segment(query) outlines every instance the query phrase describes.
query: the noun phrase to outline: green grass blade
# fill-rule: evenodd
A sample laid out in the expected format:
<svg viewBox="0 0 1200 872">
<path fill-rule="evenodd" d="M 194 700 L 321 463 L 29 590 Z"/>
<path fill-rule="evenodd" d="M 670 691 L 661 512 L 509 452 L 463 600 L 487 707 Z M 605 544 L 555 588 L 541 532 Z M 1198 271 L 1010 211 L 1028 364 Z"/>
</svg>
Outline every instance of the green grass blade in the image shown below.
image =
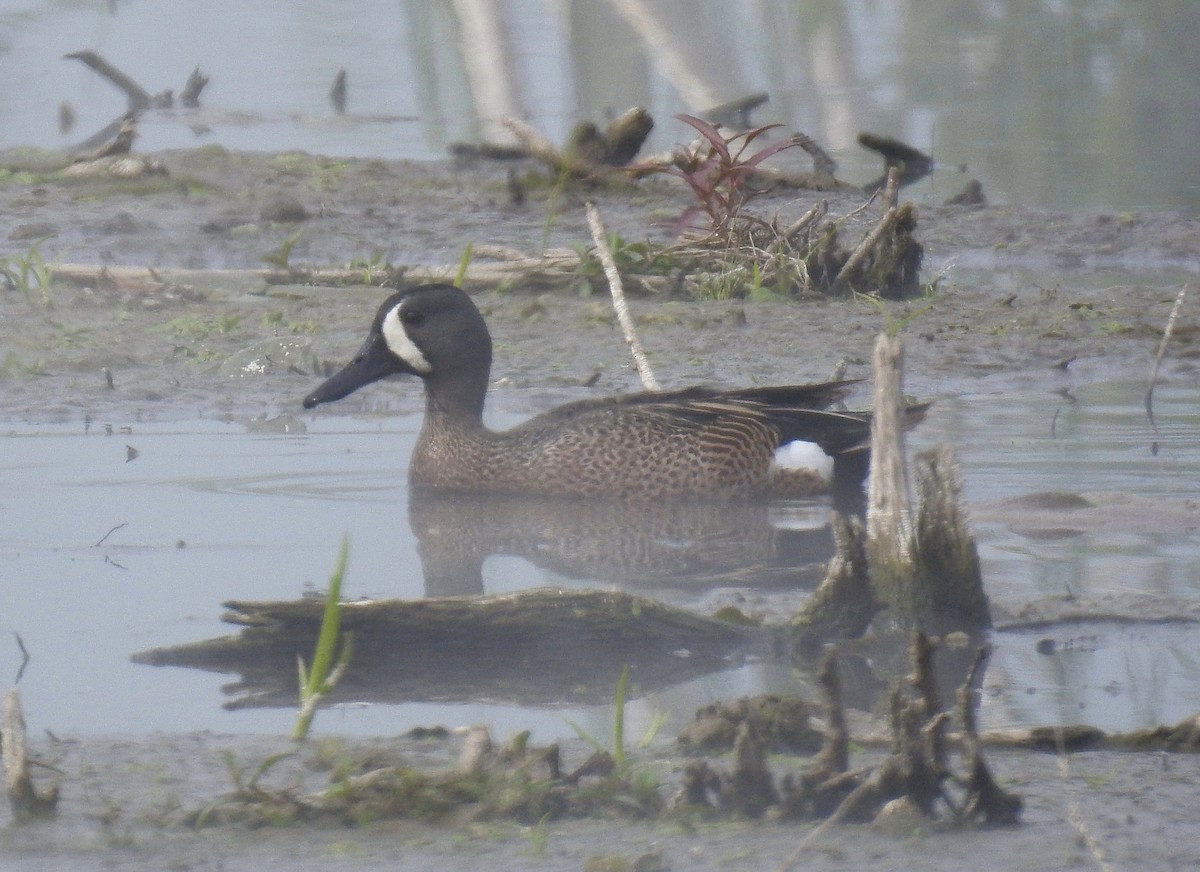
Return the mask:
<svg viewBox="0 0 1200 872">
<path fill-rule="evenodd" d="M 464 282 L 466 277 L 467 271 L 473 255 L 473 243 L 468 242 L 460 259 L 455 277 L 453 281 L 453 285 L 458 288 L 462 288 Z"/>
<path fill-rule="evenodd" d="M 622 669 L 617 683 L 614 715 L 613 748 L 613 757 L 618 769 L 624 766 L 625 760 L 625 744 L 624 740 L 625 724 L 625 707 L 630 669 L 626 664 Z"/>
<path fill-rule="evenodd" d="M 325 682 L 333 666 L 335 650 L 340 629 L 340 594 L 348 557 L 348 536 L 344 536 L 340 547 L 336 565 L 330 579 L 320 631 L 306 688 L 309 693 L 318 692 Z"/>
</svg>

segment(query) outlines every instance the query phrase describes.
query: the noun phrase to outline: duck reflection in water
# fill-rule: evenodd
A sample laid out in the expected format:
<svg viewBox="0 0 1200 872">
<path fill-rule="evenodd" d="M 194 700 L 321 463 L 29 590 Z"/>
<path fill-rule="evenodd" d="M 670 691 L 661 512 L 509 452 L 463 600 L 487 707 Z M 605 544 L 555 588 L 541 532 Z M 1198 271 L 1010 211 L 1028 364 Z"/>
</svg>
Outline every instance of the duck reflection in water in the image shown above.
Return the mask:
<svg viewBox="0 0 1200 872">
<path fill-rule="evenodd" d="M 634 593 L 648 594 L 659 589 L 698 591 L 713 587 L 798 588 L 818 585 L 833 548 L 824 503 L 769 504 L 752 501 L 673 501 L 624 505 L 610 501 L 558 500 L 523 497 L 415 491 L 409 502 L 409 519 L 417 540 L 428 596 L 463 595 L 484 593 L 483 562 L 491 555 L 514 555 L 560 577 L 617 584 Z"/>
</svg>

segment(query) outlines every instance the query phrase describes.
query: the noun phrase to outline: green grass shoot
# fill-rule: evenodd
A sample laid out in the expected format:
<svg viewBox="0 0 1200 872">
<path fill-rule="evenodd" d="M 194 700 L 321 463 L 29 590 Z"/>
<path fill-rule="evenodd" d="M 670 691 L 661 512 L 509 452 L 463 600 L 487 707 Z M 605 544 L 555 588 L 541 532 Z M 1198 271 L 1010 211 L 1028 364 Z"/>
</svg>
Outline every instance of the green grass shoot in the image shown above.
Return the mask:
<svg viewBox="0 0 1200 872">
<path fill-rule="evenodd" d="M 299 229 L 285 238 L 278 248 L 262 255 L 261 260 L 269 265 L 284 270 L 290 269 L 290 257 L 293 248 L 303 235 L 303 229 Z"/>
<path fill-rule="evenodd" d="M 353 644 L 352 634 L 346 634 L 342 642 L 341 652 L 335 665 L 334 656 L 340 633 L 341 606 L 340 601 L 342 583 L 347 563 L 349 547 L 348 536 L 344 536 L 330 581 L 319 634 L 314 653 L 311 669 L 306 668 L 303 657 L 297 656 L 300 692 L 300 707 L 292 736 L 292 740 L 301 741 L 307 737 L 312 721 L 320 702 L 336 685 L 348 664 Z"/>
<path fill-rule="evenodd" d="M 464 282 L 466 277 L 467 271 L 473 255 L 473 242 L 468 242 L 464 250 L 459 262 L 453 283 L 456 288 L 462 288 Z"/>
<path fill-rule="evenodd" d="M 623 769 L 625 762 L 625 743 L 624 739 L 625 727 L 625 706 L 630 670 L 627 663 L 623 667 L 618 679 L 614 704 L 613 753 L 614 762 L 619 770 Z"/>
<path fill-rule="evenodd" d="M 570 719 L 564 720 L 573 729 L 579 738 L 598 751 L 608 751 L 611 755 L 618 772 L 624 771 L 627 761 L 625 738 L 625 717 L 630 671 L 630 666 L 624 665 L 617 681 L 614 703 L 612 745 L 607 749 L 602 742 L 594 737 L 578 723 Z M 639 743 L 643 747 L 649 743 L 661 728 L 666 719 L 665 714 L 656 714 L 647 733 Z"/>
<path fill-rule="evenodd" d="M 45 237 L 33 243 L 23 255 L 15 254 L 0 258 L 0 273 L 10 285 L 19 291 L 27 304 L 34 305 L 36 292 L 39 296 L 42 307 L 51 307 L 52 301 L 48 292 L 51 282 L 51 269 L 40 254 L 39 246 L 51 237 Z"/>
</svg>

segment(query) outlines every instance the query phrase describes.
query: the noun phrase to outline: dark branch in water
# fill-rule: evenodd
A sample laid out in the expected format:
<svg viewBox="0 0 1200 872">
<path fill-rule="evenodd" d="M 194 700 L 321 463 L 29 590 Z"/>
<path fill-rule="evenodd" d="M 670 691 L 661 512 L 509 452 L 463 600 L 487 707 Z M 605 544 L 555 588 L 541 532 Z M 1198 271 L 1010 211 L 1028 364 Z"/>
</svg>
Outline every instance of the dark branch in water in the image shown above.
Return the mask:
<svg viewBox="0 0 1200 872">
<path fill-rule="evenodd" d="M 19 633 L 13 633 L 18 647 L 22 655 L 22 661 L 14 681 L 14 685 L 19 684 L 26 667 L 31 659 L 29 654 Z"/>
<path fill-rule="evenodd" d="M 114 532 L 128 525 L 128 522 L 123 522 L 113 527 L 100 539 L 95 543 L 93 547 L 98 547 L 104 543 Z"/>
<path fill-rule="evenodd" d="M 345 113 L 347 92 L 347 77 L 346 70 L 343 68 L 338 71 L 330 91 L 329 96 L 330 100 L 335 112 L 340 115 Z"/>
<path fill-rule="evenodd" d="M 859 143 L 864 147 L 881 155 L 884 160 L 884 170 L 880 177 L 862 187 L 866 193 L 871 193 L 885 186 L 888 181 L 888 171 L 892 168 L 898 169 L 898 183 L 901 187 L 913 183 L 930 174 L 935 167 L 933 158 L 907 144 L 892 138 L 866 132 L 861 132 L 858 136 Z"/>
<path fill-rule="evenodd" d="M 752 126 L 750 114 L 753 110 L 769 101 L 769 95 L 765 92 L 758 92 L 710 108 L 698 114 L 712 124 L 742 129 L 746 129 Z"/>
<path fill-rule="evenodd" d="M 137 114 L 152 106 L 165 108 L 170 106 L 172 102 L 171 92 L 167 91 L 153 97 L 132 78 L 108 62 L 96 52 L 89 50 L 84 50 L 67 54 L 64 58 L 78 60 L 126 93 L 130 112 Z"/>
<path fill-rule="evenodd" d="M 181 105 L 187 108 L 197 108 L 199 104 L 199 97 L 202 90 L 209 83 L 209 78 L 202 73 L 197 66 L 189 76 L 180 97 Z"/>
</svg>

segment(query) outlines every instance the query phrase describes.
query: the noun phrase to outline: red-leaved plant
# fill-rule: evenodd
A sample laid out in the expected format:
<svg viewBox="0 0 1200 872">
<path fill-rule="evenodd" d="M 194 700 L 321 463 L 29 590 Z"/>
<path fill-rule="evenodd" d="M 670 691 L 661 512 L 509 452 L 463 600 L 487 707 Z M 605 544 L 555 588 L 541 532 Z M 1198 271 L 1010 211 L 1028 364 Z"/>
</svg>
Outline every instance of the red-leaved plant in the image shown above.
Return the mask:
<svg viewBox="0 0 1200 872">
<path fill-rule="evenodd" d="M 772 124 L 726 136 L 710 123 L 691 115 L 681 114 L 674 116 L 697 130 L 706 142 L 684 153 L 670 173 L 685 179 L 699 202 L 688 208 L 681 217 L 680 223 L 683 228 L 702 229 L 696 220 L 699 215 L 707 216 L 707 231 L 714 237 L 729 243 L 736 225 L 744 218 L 742 211 L 746 203 L 764 190 L 750 185 L 752 174 L 763 161 L 781 151 L 801 144 L 801 138 L 793 137 L 770 144 L 746 157 L 746 150 L 760 135 L 782 125 Z"/>
</svg>

